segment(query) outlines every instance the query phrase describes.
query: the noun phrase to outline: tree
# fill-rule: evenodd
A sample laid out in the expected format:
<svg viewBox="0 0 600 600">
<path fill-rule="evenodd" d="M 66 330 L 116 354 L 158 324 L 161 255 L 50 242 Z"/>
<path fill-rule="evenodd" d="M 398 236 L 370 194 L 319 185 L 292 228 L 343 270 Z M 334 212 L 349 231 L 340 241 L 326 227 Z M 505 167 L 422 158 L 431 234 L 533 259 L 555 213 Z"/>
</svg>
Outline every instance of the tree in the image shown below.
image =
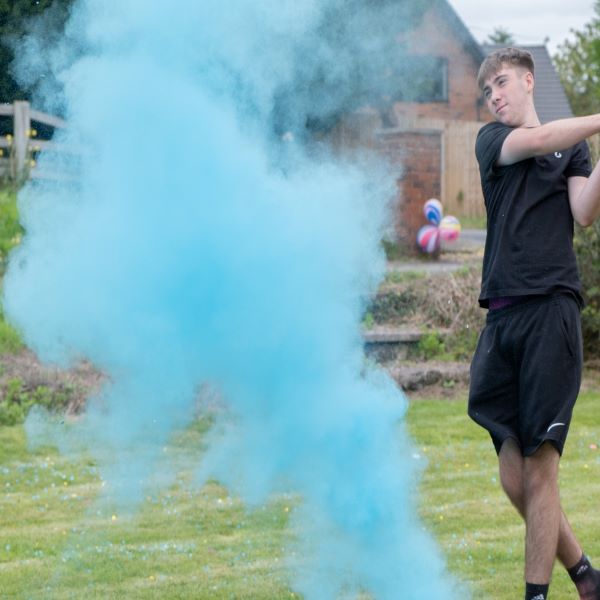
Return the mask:
<svg viewBox="0 0 600 600">
<path fill-rule="evenodd" d="M 596 0 L 594 7 L 595 14 L 590 22 L 585 25 L 582 31 L 571 31 L 575 35 L 573 40 L 566 40 L 558 48 L 557 54 L 553 58 L 562 83 L 575 115 L 582 115 L 600 112 L 600 0 Z"/>
<path fill-rule="evenodd" d="M 54 17 L 50 22 L 48 33 L 55 35 L 62 32 L 71 5 L 74 0 L 39 0 L 35 2 L 28 0 L 0 0 L 0 102 L 11 102 L 16 99 L 31 99 L 32 87 L 21 85 L 16 79 L 12 71 L 12 64 L 15 57 L 15 45 L 28 32 L 32 22 L 51 8 Z"/>
<path fill-rule="evenodd" d="M 496 27 L 492 33 L 488 35 L 487 43 L 508 46 L 516 44 L 513 34 L 509 32 L 506 28 L 499 26 L 501 27 Z"/>
</svg>

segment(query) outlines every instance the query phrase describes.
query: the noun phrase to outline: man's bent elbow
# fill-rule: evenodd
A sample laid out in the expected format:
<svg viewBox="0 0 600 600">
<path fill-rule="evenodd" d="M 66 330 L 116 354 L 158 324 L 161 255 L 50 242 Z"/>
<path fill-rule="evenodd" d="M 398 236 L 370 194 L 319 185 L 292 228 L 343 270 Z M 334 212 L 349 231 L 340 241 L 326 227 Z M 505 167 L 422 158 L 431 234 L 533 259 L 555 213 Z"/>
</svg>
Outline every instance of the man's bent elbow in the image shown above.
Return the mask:
<svg viewBox="0 0 600 600">
<path fill-rule="evenodd" d="M 589 227 L 595 223 L 597 216 L 590 215 L 586 214 L 587 215 L 581 215 L 575 216 L 575 221 L 580 227 L 585 228 Z"/>
</svg>

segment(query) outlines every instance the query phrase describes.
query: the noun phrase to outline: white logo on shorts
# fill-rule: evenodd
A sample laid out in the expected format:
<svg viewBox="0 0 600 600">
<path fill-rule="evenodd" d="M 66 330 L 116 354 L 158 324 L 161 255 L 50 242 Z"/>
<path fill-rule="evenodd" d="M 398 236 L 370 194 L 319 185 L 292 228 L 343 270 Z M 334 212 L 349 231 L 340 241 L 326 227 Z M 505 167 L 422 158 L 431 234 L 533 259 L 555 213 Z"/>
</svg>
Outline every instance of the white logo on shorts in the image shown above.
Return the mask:
<svg viewBox="0 0 600 600">
<path fill-rule="evenodd" d="M 565 423 L 555 423 L 548 427 L 547 432 L 548 432 L 555 427 L 560 426 L 565 426 Z"/>
<path fill-rule="evenodd" d="M 538 594 L 531 600 L 545 600 L 545 596 L 542 594 Z"/>
</svg>

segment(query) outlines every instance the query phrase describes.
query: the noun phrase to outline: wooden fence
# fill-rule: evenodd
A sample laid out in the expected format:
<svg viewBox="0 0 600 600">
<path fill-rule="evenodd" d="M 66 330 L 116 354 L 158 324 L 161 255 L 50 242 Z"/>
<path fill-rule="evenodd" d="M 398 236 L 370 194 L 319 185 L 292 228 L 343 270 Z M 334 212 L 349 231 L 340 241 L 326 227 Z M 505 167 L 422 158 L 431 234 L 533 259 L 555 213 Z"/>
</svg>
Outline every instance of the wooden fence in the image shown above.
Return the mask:
<svg viewBox="0 0 600 600">
<path fill-rule="evenodd" d="M 40 123 L 55 128 L 66 128 L 66 122 L 58 117 L 32 109 L 27 101 L 16 101 L 12 104 L 0 104 L 0 117 L 12 117 L 13 124 L 12 133 L 5 136 L 0 136 L 0 177 L 7 177 L 14 181 L 19 181 L 28 177 L 35 178 L 52 178 L 52 174 L 42 173 L 36 169 L 36 163 L 35 158 L 40 151 L 50 149 L 60 149 L 57 145 L 49 141 L 36 139 L 35 123 Z"/>
<path fill-rule="evenodd" d="M 479 122 L 418 118 L 401 122 L 402 128 L 426 129 L 441 132 L 442 149 L 441 184 L 441 200 L 444 206 L 445 213 L 471 217 L 485 217 L 485 210 L 481 188 L 478 164 L 475 155 L 475 140 L 480 129 L 485 123 Z"/>
</svg>

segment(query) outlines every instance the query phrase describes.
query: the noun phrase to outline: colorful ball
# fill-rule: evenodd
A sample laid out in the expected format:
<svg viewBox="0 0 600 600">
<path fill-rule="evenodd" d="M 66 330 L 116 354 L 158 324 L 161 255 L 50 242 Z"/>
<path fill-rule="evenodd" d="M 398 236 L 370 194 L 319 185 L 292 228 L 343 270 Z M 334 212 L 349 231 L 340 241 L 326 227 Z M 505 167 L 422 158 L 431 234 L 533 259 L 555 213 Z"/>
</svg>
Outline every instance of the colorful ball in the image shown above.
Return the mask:
<svg viewBox="0 0 600 600">
<path fill-rule="evenodd" d="M 443 214 L 443 209 L 442 205 L 440 201 L 436 199 L 429 199 L 424 205 L 424 212 L 425 216 L 429 222 L 437 226 L 440 222 L 442 218 Z"/>
<path fill-rule="evenodd" d="M 424 225 L 419 231 L 417 235 L 417 242 L 422 251 L 429 253 L 433 253 L 439 249 L 440 245 L 440 233 L 438 227 L 431 225 Z"/>
<path fill-rule="evenodd" d="M 445 241 L 454 241 L 458 238 L 461 231 L 461 225 L 459 221 L 456 217 L 450 215 L 443 218 L 440 222 L 439 226 L 439 230 L 441 238 Z"/>
</svg>

